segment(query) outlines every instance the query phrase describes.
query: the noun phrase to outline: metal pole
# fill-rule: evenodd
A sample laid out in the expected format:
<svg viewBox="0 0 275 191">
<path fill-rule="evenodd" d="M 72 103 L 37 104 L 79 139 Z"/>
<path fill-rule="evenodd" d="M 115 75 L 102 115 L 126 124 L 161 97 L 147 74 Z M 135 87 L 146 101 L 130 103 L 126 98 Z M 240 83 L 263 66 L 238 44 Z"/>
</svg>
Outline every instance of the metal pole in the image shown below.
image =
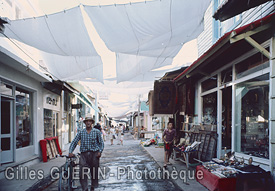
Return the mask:
<svg viewBox="0 0 275 191">
<path fill-rule="evenodd" d="M 141 129 L 140 124 L 141 126 L 140 121 L 140 103 L 141 105 L 140 100 L 140 94 L 138 97 L 138 140 L 140 137 L 140 131 Z"/>
</svg>

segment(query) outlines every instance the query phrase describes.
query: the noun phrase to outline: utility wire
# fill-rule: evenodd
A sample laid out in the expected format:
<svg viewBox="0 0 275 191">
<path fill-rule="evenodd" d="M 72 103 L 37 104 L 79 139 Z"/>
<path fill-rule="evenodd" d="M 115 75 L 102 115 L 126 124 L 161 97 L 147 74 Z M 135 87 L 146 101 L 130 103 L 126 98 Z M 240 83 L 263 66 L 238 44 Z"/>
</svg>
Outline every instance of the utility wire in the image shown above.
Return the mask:
<svg viewBox="0 0 275 191">
<path fill-rule="evenodd" d="M 16 43 L 6 35 L 7 34 L 1 33 L 8 39 L 18 48 L 26 55 L 32 60 L 33 60 L 35 64 L 36 64 L 42 69 L 46 72 L 50 74 L 51 75 L 50 78 L 52 78 L 52 76 L 57 79 L 61 81 L 63 80 L 61 80 L 53 74 L 46 69 L 45 70 L 43 66 L 42 66 L 35 60 L 27 53 L 22 49 L 24 48 L 22 48 Z"/>
</svg>

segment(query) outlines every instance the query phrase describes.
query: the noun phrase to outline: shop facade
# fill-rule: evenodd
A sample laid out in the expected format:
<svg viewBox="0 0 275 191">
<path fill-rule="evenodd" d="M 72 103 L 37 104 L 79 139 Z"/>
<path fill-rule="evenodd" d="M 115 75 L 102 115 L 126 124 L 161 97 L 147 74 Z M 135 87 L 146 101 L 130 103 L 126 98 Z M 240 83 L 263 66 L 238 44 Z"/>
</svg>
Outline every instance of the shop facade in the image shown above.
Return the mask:
<svg viewBox="0 0 275 191">
<path fill-rule="evenodd" d="M 223 36 L 204 54 L 200 57 L 186 70 L 177 77 L 175 79 L 176 84 L 194 84 L 195 88 L 194 98 L 194 113 L 191 115 L 193 124 L 204 125 L 212 125 L 216 130 L 218 135 L 217 144 L 217 157 L 220 158 L 224 155 L 223 151 L 226 146 L 227 151 L 235 152 L 235 156 L 239 158 L 244 158 L 246 162 L 251 156 L 253 159 L 253 164 L 257 164 L 266 170 L 273 172 L 275 158 L 274 153 L 274 141 L 275 137 L 274 130 L 274 101 L 273 97 L 274 91 L 274 58 L 274 31 L 271 26 L 274 21 L 274 15 L 269 15 L 259 20 L 229 32 Z M 258 43 L 247 43 L 251 39 L 255 40 Z"/>
<path fill-rule="evenodd" d="M 61 114 L 60 116 L 61 110 L 61 96 L 48 90 L 44 89 L 43 94 L 43 108 L 44 128 L 44 138 L 57 137 L 60 144 L 62 145 L 62 136 L 61 131 L 62 133 L 61 124 Z"/>
<path fill-rule="evenodd" d="M 41 81 L 48 82 L 52 81 L 48 77 L 30 66 L 20 58 L 9 52 L 5 49 L 2 49 L 0 57 L 0 84 L 1 116 L 0 121 L 1 135 L 0 139 L 1 149 L 0 156 L 2 164 L 22 161 L 32 159 L 38 159 L 40 151 L 39 144 L 39 140 L 44 138 L 43 125 L 43 88 L 40 83 Z"/>
</svg>

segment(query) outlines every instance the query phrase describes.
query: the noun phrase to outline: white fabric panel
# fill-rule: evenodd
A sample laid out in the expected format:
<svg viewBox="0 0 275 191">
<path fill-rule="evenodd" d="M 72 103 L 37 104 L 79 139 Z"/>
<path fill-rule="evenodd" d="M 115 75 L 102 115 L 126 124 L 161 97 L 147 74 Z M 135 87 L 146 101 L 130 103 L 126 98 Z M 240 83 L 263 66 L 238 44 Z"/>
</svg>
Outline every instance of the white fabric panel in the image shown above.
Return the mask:
<svg viewBox="0 0 275 191">
<path fill-rule="evenodd" d="M 5 33 L 8 37 L 13 38 L 31 46 L 50 53 L 67 56 L 98 56 L 89 36 L 83 20 L 81 12 L 80 7 L 76 7 L 71 9 L 61 12 L 45 16 L 20 20 L 15 20 L 10 22 L 10 25 L 6 25 Z"/>
<path fill-rule="evenodd" d="M 173 58 L 167 57 L 168 58 L 158 57 L 160 58 L 155 57 L 151 57 L 132 55 L 118 53 L 116 56 L 117 60 L 116 70 L 117 72 L 117 82 L 130 81 L 136 81 L 137 77 L 141 75 L 145 75 L 148 71 L 167 65 L 171 64 L 173 60 Z"/>
<path fill-rule="evenodd" d="M 203 21 L 204 13 L 212 0 L 157 0 L 155 1 L 127 4 L 123 5 L 93 6 L 83 6 L 92 21 L 97 31 L 109 49 L 117 53 L 117 72 L 118 82 L 122 81 L 129 80 L 138 75 L 159 67 L 170 64 L 181 48 L 184 43 L 196 38 L 203 30 Z"/>
<path fill-rule="evenodd" d="M 43 55 L 42 53 L 43 61 L 48 69 L 54 76 L 54 77 L 64 81 L 77 81 L 81 80 L 92 81 L 98 81 L 103 83 L 103 65 L 99 56 L 84 57 L 84 56 L 79 57 L 77 56 L 62 56 L 53 54 L 45 53 Z"/>
<path fill-rule="evenodd" d="M 134 95 L 147 93 L 151 90 L 153 89 L 153 85 L 154 85 L 152 81 L 148 82 L 124 82 L 117 84 L 116 81 L 112 81 L 104 80 L 104 84 L 102 84 L 98 82 L 91 82 L 81 81 L 81 83 L 85 85 L 94 91 L 98 91 L 108 93 L 118 93 L 130 95 Z"/>
</svg>

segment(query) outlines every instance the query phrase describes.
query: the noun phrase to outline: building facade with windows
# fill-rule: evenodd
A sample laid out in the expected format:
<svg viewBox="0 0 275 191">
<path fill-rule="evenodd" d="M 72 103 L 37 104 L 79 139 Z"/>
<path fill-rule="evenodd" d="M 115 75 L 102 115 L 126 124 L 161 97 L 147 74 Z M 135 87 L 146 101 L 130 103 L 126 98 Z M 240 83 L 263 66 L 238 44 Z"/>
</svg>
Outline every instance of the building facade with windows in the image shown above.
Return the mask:
<svg viewBox="0 0 275 191">
<path fill-rule="evenodd" d="M 43 100 L 43 88 L 40 82 L 50 82 L 51 80 L 49 77 L 30 66 L 24 61 L 15 55 L 3 48 L 1 48 L 0 57 L 0 83 L 1 117 L 0 119 L 1 123 L 0 127 L 1 131 L 1 135 L 0 139 L 1 149 L 0 155 L 2 164 L 5 163 L 16 162 L 38 157 L 39 153 L 40 153 L 39 140 L 44 139 L 44 135 L 43 128 L 38 128 L 43 126 L 43 107 L 44 109 Z"/>
<path fill-rule="evenodd" d="M 220 9 L 231 12 L 233 9 L 227 10 L 227 5 L 235 5 L 230 1 L 219 1 L 213 0 L 205 15 L 205 30 L 198 39 L 199 58 L 193 64 L 177 77 L 175 78 L 175 82 L 179 84 L 195 84 L 193 122 L 196 124 L 208 124 L 216 126 L 218 136 L 217 145 L 217 158 L 222 157 L 224 148 L 230 151 L 234 151 L 236 156 L 247 160 L 252 156 L 254 164 L 258 164 L 265 169 L 271 171 L 274 175 L 275 151 L 274 142 L 275 138 L 274 125 L 274 54 L 274 1 L 268 1 L 254 7 L 238 14 L 223 21 L 215 20 L 212 16 Z"/>
</svg>

